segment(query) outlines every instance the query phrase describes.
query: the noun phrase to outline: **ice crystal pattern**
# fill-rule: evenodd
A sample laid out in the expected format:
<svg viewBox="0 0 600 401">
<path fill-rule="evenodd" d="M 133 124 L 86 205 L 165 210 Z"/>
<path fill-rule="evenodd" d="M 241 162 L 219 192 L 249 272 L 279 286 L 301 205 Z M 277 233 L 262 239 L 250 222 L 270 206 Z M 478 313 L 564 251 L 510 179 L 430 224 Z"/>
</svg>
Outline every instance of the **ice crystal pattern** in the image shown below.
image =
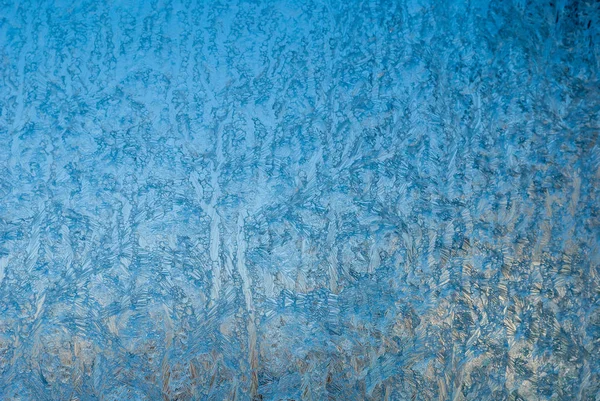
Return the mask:
<svg viewBox="0 0 600 401">
<path fill-rule="evenodd" d="M 69 1 L 2 0 L 0 7 L 0 400 L 318 400 L 600 400 L 600 155 L 599 128 L 600 4 L 591 0 L 526 1 L 338 0 Z"/>
</svg>

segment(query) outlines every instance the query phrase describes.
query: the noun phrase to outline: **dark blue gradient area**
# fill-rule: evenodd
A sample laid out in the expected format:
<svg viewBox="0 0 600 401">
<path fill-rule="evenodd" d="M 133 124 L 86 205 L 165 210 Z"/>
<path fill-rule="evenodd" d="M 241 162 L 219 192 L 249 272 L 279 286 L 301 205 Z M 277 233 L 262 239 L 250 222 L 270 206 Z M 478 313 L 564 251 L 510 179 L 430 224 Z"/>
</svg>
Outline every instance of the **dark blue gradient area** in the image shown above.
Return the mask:
<svg viewBox="0 0 600 401">
<path fill-rule="evenodd" d="M 72 0 L 66 1 L 0 0 L 0 401 L 188 401 L 333 401 L 600 400 L 600 3 L 589 0 L 438 0 L 186 0 Z"/>
</svg>

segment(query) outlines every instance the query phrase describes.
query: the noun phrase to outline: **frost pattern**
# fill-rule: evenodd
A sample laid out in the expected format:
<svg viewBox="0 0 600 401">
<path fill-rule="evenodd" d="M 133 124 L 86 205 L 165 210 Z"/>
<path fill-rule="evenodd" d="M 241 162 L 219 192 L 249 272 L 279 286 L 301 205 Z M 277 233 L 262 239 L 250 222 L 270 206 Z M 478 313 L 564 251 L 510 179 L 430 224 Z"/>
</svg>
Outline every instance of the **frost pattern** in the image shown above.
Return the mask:
<svg viewBox="0 0 600 401">
<path fill-rule="evenodd" d="M 600 119 L 600 12 L 598 3 L 573 0 L 537 1 L 320 0 L 142 1 L 2 1 L 0 12 L 0 399 L 12 400 L 600 400 Z"/>
</svg>

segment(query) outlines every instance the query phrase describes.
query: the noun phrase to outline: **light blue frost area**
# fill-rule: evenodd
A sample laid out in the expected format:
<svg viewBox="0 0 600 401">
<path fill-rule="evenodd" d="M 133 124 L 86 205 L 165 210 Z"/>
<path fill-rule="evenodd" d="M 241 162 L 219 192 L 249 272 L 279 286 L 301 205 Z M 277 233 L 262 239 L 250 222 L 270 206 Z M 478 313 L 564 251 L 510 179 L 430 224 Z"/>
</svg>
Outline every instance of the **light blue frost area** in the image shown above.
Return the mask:
<svg viewBox="0 0 600 401">
<path fill-rule="evenodd" d="M 577 0 L 529 1 L 364 0 L 44 1 L 0 0 L 0 401 L 249 400 L 253 401 L 554 400 L 600 400 L 600 2 Z"/>
</svg>

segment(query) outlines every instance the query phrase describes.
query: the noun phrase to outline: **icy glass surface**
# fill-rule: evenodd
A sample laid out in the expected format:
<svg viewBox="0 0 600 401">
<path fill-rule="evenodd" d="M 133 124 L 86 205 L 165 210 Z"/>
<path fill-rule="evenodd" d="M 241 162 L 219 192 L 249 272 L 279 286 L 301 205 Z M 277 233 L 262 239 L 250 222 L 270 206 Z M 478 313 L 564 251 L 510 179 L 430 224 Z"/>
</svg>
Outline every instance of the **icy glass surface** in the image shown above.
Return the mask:
<svg viewBox="0 0 600 401">
<path fill-rule="evenodd" d="M 579 0 L 529 1 L 364 0 L 43 1 L 1 0 L 0 11 L 0 400 L 390 400 L 600 400 L 600 279 L 599 2 Z"/>
</svg>

